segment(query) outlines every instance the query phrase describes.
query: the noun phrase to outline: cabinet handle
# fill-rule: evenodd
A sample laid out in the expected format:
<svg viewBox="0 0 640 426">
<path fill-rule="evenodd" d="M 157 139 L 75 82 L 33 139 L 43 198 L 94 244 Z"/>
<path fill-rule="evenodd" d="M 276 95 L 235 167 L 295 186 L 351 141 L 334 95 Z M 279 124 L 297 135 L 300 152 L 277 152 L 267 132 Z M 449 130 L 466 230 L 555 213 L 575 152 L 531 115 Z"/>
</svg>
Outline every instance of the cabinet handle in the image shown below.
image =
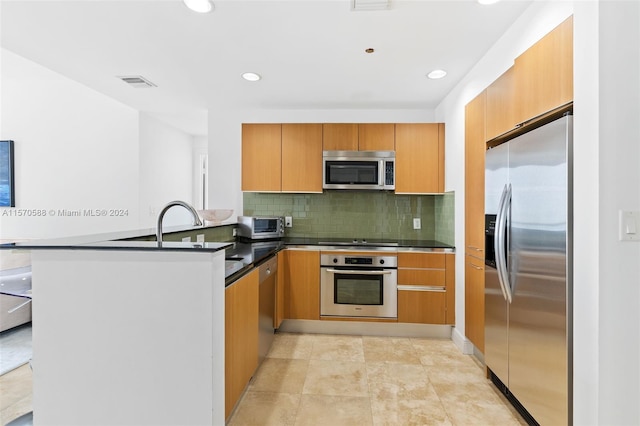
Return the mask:
<svg viewBox="0 0 640 426">
<path fill-rule="evenodd" d="M 480 248 L 478 248 L 474 246 L 469 245 L 468 247 L 467 245 L 468 248 L 479 252 L 483 252 L 484 250 Z"/>
<path fill-rule="evenodd" d="M 398 285 L 397 288 L 400 291 L 416 291 L 439 292 L 445 292 L 446 288 L 443 286 L 433 286 L 411 285 Z"/>
<path fill-rule="evenodd" d="M 364 270 L 360 271 L 356 270 L 342 270 L 330 269 L 326 269 L 326 272 L 334 273 L 338 273 L 348 275 L 382 275 L 391 274 L 391 271 L 372 271 Z"/>
<path fill-rule="evenodd" d="M 477 270 L 482 270 L 483 268 L 478 266 L 471 263 L 468 263 L 468 265 L 469 265 L 473 268 Z"/>
</svg>

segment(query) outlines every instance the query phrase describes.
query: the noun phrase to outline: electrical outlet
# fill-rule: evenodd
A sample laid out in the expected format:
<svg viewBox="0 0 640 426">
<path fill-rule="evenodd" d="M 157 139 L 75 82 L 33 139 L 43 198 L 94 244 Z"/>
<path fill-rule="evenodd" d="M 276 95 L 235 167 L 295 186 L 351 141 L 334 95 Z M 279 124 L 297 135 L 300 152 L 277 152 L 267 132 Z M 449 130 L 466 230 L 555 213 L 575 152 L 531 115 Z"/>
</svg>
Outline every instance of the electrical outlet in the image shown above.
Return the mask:
<svg viewBox="0 0 640 426">
<path fill-rule="evenodd" d="M 204 242 L 205 240 L 205 235 L 203 234 L 197 234 L 197 236 L 196 241 L 199 242 Z"/>
<path fill-rule="evenodd" d="M 285 227 L 292 227 L 292 217 L 290 216 L 286 216 L 285 219 Z"/>
<path fill-rule="evenodd" d="M 421 229 L 421 219 L 419 218 L 414 218 L 413 221 L 413 228 L 414 230 L 418 230 Z"/>
</svg>

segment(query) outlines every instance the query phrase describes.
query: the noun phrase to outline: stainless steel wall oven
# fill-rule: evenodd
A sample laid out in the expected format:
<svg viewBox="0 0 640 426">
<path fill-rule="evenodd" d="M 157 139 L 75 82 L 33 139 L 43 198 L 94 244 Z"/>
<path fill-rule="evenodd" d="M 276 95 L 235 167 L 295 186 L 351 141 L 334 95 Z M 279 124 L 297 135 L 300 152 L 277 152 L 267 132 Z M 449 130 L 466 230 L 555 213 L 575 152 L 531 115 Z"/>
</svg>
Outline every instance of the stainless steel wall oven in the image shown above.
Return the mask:
<svg viewBox="0 0 640 426">
<path fill-rule="evenodd" d="M 393 256 L 322 254 L 321 259 L 321 316 L 358 317 L 397 318 L 397 257 Z"/>
</svg>

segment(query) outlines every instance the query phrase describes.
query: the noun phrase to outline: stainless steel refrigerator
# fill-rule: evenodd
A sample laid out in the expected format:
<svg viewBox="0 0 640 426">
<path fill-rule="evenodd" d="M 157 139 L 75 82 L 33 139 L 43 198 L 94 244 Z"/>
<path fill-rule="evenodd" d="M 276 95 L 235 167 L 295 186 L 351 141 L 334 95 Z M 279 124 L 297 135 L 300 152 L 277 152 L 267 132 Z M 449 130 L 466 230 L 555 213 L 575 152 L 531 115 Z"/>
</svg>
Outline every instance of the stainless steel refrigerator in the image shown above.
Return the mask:
<svg viewBox="0 0 640 426">
<path fill-rule="evenodd" d="M 485 182 L 485 210 L 486 257 L 485 282 L 485 361 L 493 381 L 522 413 L 530 423 L 545 425 L 572 424 L 572 147 L 572 116 L 568 114 L 486 151 Z"/>
</svg>

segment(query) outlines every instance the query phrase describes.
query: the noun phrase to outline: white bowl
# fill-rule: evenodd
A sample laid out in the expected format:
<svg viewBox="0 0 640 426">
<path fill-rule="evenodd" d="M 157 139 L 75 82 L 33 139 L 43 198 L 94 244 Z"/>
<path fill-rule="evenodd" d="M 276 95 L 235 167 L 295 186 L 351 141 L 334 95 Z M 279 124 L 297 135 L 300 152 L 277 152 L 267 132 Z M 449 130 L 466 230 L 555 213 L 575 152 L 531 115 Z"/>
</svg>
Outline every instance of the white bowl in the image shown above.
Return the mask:
<svg viewBox="0 0 640 426">
<path fill-rule="evenodd" d="M 220 223 L 232 216 L 233 210 L 231 209 L 208 209 L 206 210 L 199 210 L 198 212 L 203 219 L 208 222 L 216 223 Z"/>
</svg>

